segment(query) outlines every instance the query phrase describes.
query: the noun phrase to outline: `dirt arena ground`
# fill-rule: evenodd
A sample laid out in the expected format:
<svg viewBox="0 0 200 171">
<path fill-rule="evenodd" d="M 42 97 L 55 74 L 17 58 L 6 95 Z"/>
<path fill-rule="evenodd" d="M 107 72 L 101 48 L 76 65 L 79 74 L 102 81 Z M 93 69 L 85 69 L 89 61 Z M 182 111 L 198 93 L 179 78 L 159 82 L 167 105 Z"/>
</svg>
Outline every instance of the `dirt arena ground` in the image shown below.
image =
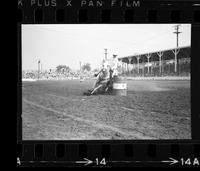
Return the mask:
<svg viewBox="0 0 200 171">
<path fill-rule="evenodd" d="M 127 96 L 104 95 L 84 96 L 83 92 L 92 87 L 94 80 L 85 80 L 83 83 L 78 80 L 61 80 L 59 81 L 45 81 L 23 82 L 22 87 L 22 136 L 23 140 L 99 140 L 106 139 L 110 140 L 129 139 L 191 139 L 191 133 L 190 88 L 190 80 L 184 80 L 170 81 L 168 80 L 127 80 L 128 89 Z"/>
</svg>

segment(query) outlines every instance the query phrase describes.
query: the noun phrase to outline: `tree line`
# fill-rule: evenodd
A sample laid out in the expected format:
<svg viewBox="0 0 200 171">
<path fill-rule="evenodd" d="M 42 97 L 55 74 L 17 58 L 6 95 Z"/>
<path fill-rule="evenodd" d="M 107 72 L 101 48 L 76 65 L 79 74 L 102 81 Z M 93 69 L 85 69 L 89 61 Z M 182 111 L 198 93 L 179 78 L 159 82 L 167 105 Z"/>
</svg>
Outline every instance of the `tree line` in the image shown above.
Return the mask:
<svg viewBox="0 0 200 171">
<path fill-rule="evenodd" d="M 71 71 L 71 68 L 69 66 L 63 65 L 58 65 L 56 68 L 56 72 L 60 73 L 69 72 Z M 86 63 L 82 65 L 81 68 L 82 71 L 91 71 L 91 67 L 90 63 Z"/>
</svg>

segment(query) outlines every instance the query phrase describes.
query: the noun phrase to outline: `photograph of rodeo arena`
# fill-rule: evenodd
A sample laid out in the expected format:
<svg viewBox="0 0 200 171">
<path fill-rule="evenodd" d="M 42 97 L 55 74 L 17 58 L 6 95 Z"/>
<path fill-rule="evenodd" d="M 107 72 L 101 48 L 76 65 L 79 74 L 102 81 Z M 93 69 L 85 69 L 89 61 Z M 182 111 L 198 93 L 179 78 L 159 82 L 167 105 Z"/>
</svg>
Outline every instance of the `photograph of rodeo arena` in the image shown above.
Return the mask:
<svg viewBox="0 0 200 171">
<path fill-rule="evenodd" d="M 191 24 L 92 24 L 72 25 L 68 24 L 58 25 L 36 25 L 26 24 L 21 26 L 22 78 L 22 140 L 128 140 L 191 139 L 191 104 L 190 75 L 191 53 Z"/>
</svg>

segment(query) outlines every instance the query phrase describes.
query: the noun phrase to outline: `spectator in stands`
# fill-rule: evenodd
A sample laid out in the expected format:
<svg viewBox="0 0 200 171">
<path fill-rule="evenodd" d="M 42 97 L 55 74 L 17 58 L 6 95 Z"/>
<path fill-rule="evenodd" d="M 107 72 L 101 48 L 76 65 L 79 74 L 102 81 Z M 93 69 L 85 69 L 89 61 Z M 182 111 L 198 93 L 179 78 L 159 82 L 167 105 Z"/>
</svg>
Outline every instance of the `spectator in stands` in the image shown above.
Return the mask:
<svg viewBox="0 0 200 171">
<path fill-rule="evenodd" d="M 118 55 L 113 55 L 113 58 L 110 65 L 111 69 L 113 73 L 112 72 L 112 77 L 119 75 L 118 74 L 118 67 L 119 63 L 117 57 L 116 56 Z"/>
</svg>

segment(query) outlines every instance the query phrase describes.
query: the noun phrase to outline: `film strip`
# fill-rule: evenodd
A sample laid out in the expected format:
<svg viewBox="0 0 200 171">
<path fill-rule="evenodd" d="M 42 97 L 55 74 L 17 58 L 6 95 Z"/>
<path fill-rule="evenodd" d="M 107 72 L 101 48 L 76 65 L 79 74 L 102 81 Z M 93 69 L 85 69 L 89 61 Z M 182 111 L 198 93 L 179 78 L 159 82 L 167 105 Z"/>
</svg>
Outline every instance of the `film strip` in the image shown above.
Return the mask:
<svg viewBox="0 0 200 171">
<path fill-rule="evenodd" d="M 152 166 L 171 167 L 200 167 L 200 142 L 199 127 L 200 119 L 199 115 L 198 102 L 195 98 L 199 88 L 198 83 L 198 52 L 200 41 L 200 1 L 167 1 L 163 0 L 158 1 L 136 0 L 110 0 L 106 1 L 90 0 L 17 0 L 17 7 L 18 44 L 18 122 L 18 131 L 16 163 L 18 167 L 51 167 L 55 166 L 68 167 L 144 167 Z M 188 23 L 192 24 L 191 50 L 192 62 L 191 70 L 192 74 L 191 85 L 192 94 L 191 101 L 191 115 L 192 139 L 186 140 L 98 140 L 56 141 L 27 141 L 22 140 L 22 121 L 21 117 L 22 111 L 22 89 L 21 74 L 22 70 L 21 65 L 21 25 L 24 24 L 151 24 Z"/>
<path fill-rule="evenodd" d="M 154 166 L 163 167 L 199 167 L 199 144 L 168 143 L 130 143 L 117 143 L 113 142 L 105 143 L 106 142 L 98 143 L 64 143 L 57 142 L 53 143 L 42 143 L 25 143 L 22 145 L 18 145 L 17 164 L 19 166 L 28 166 L 32 167 L 43 166 L 49 167 L 53 166 L 76 167 L 88 166 L 95 167 L 150 167 Z"/>
<path fill-rule="evenodd" d="M 29 1 L 31 2 L 18 1 L 18 22 L 29 23 L 53 23 L 57 24 L 64 23 L 178 23 L 184 23 L 188 22 L 197 23 L 199 22 L 199 6 L 198 2 L 182 1 L 175 1 L 177 2 L 169 1 L 106 1 L 72 1 Z"/>
</svg>

